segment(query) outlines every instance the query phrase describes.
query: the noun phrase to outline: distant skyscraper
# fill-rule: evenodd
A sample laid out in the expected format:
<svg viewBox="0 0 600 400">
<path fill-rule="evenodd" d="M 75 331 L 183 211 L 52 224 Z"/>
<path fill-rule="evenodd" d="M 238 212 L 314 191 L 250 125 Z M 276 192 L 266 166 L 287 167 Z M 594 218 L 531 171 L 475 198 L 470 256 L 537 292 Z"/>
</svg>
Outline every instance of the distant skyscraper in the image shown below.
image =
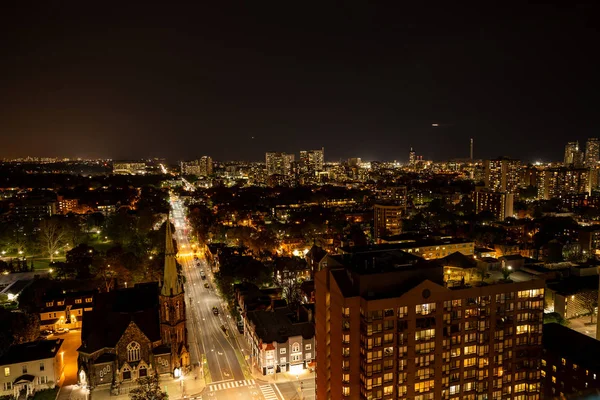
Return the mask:
<svg viewBox="0 0 600 400">
<path fill-rule="evenodd" d="M 585 156 L 585 166 L 589 168 L 596 167 L 600 159 L 600 142 L 598 138 L 588 138 L 586 145 Z"/>
<path fill-rule="evenodd" d="M 323 169 L 324 161 L 324 147 L 319 150 L 310 150 L 300 151 L 300 168 L 301 172 L 306 173 L 312 173 L 324 170 Z"/>
<path fill-rule="evenodd" d="M 361 158 L 349 158 L 348 161 L 348 165 L 351 167 L 360 167 L 362 162 Z"/>
<path fill-rule="evenodd" d="M 212 174 L 213 166 L 212 158 L 208 156 L 202 156 L 199 160 L 195 160 L 187 162 L 181 162 L 181 173 L 185 175 L 208 176 Z"/>
<path fill-rule="evenodd" d="M 470 140 L 470 160 L 472 161 L 474 158 L 474 141 L 472 137 Z"/>
<path fill-rule="evenodd" d="M 409 153 L 409 166 L 414 166 L 416 163 L 416 153 L 411 146 Z"/>
<path fill-rule="evenodd" d="M 280 152 L 267 152 L 265 157 L 267 174 L 272 175 L 276 174 L 279 175 L 290 175 L 292 168 L 292 164 L 295 158 L 293 154 L 291 154 Z"/>
<path fill-rule="evenodd" d="M 591 193 L 591 184 L 590 171 L 585 168 L 562 168 L 552 168 L 543 170 L 538 173 L 538 198 L 548 200 L 554 198 L 559 198 L 567 195 Z"/>
<path fill-rule="evenodd" d="M 567 166 L 581 167 L 583 164 L 583 154 L 580 150 L 578 141 L 573 142 L 568 142 L 565 148 L 564 161 L 564 165 Z"/>
<path fill-rule="evenodd" d="M 212 175 L 213 169 L 213 162 L 211 157 L 209 156 L 203 156 L 199 161 L 199 171 L 201 176 L 208 176 Z"/>
<path fill-rule="evenodd" d="M 519 160 L 518 160 L 503 157 L 495 160 L 486 160 L 485 165 L 485 183 L 486 187 L 495 192 L 505 192 L 513 194 L 517 194 L 519 185 L 519 172 L 521 165 Z"/>
</svg>

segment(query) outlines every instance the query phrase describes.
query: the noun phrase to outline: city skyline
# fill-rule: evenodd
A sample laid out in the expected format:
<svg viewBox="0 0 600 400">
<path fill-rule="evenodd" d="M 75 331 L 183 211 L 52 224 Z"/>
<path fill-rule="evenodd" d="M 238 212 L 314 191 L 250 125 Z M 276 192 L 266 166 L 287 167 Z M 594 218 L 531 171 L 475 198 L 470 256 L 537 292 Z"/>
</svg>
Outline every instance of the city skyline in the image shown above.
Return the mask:
<svg viewBox="0 0 600 400">
<path fill-rule="evenodd" d="M 0 68 L 8 84 L 4 87 L 0 126 L 4 142 L 1 158 L 27 155 L 85 157 L 136 158 L 158 156 L 176 160 L 190 159 L 200 152 L 216 159 L 260 160 L 266 151 L 288 152 L 303 148 L 328 148 L 328 160 L 355 157 L 371 160 L 402 160 L 412 146 L 428 160 L 469 157 L 468 138 L 475 139 L 475 158 L 482 159 L 506 155 L 525 160 L 559 160 L 565 136 L 572 140 L 596 136 L 594 91 L 598 81 L 589 49 L 597 42 L 598 32 L 593 30 L 586 7 L 569 10 L 550 6 L 522 6 L 517 14 L 509 8 L 464 10 L 433 8 L 428 10 L 372 6 L 320 7 L 318 14 L 308 8 L 295 10 L 256 5 L 235 11 L 214 5 L 191 5 L 184 7 L 122 6 L 117 14 L 107 7 L 89 12 L 86 6 L 72 7 L 66 4 L 46 4 L 34 9 L 18 4 L 5 9 L 6 23 L 2 26 L 5 61 Z"/>
</svg>

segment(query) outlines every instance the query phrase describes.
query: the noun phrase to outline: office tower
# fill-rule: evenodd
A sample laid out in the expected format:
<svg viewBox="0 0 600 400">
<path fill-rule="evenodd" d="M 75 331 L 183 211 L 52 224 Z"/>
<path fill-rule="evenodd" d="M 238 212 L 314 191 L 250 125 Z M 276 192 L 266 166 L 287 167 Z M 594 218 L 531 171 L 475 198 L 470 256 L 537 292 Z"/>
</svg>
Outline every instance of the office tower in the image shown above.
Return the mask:
<svg viewBox="0 0 600 400">
<path fill-rule="evenodd" d="M 371 251 L 358 254 L 327 256 L 321 261 L 315 280 L 316 291 L 317 399 L 343 400 L 352 399 L 540 399 L 540 369 L 545 282 L 542 278 L 516 282 L 504 281 L 499 271 L 491 271 L 484 285 L 478 284 L 479 278 L 470 278 L 450 288 L 444 279 L 444 267 L 436 261 L 425 261 L 404 252 Z"/>
<path fill-rule="evenodd" d="M 409 153 L 409 166 L 414 167 L 416 163 L 416 153 L 411 146 Z"/>
<path fill-rule="evenodd" d="M 300 151 L 300 171 L 304 173 L 314 173 L 323 170 L 324 160 L 324 148 L 318 150 L 310 150 Z"/>
<path fill-rule="evenodd" d="M 600 161 L 600 142 L 598 138 L 588 138 L 586 145 L 585 156 L 585 166 L 588 168 L 592 168 L 598 166 L 598 162 Z"/>
<path fill-rule="evenodd" d="M 549 168 L 538 172 L 538 199 L 545 200 L 562 197 L 567 195 L 591 193 L 591 179 L 590 170 L 583 168 Z"/>
<path fill-rule="evenodd" d="M 519 186 L 519 171 L 521 166 L 520 161 L 504 157 L 493 160 L 486 160 L 485 165 L 485 183 L 486 187 L 493 191 L 501 192 L 505 192 L 517 195 Z"/>
<path fill-rule="evenodd" d="M 383 237 L 397 235 L 402 232 L 402 218 L 406 210 L 406 203 L 401 205 L 391 202 L 392 203 L 374 204 L 374 236 L 376 241 Z"/>
<path fill-rule="evenodd" d="M 201 157 L 198 163 L 199 167 L 199 172 L 201 176 L 208 176 L 212 175 L 213 169 L 213 162 L 211 157 L 209 156 L 205 156 Z"/>
<path fill-rule="evenodd" d="M 512 193 L 500 192 L 494 192 L 486 188 L 482 188 L 482 189 L 474 191 L 472 195 L 476 213 L 478 214 L 484 211 L 488 211 L 494 214 L 497 219 L 502 221 L 507 218 L 513 216 L 514 195 Z"/>
<path fill-rule="evenodd" d="M 470 160 L 472 161 L 474 158 L 474 141 L 472 137 L 470 140 Z"/>
<path fill-rule="evenodd" d="M 291 175 L 292 165 L 294 161 L 295 155 L 281 152 L 266 152 L 266 165 L 267 175 Z"/>
</svg>

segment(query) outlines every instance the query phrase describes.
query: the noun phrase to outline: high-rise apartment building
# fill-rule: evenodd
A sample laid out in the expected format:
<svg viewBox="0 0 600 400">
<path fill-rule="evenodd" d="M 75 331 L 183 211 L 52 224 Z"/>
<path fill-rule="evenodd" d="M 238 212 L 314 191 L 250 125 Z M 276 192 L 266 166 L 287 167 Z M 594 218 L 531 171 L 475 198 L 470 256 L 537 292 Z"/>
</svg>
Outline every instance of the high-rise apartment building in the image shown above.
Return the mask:
<svg viewBox="0 0 600 400">
<path fill-rule="evenodd" d="M 560 198 L 569 195 L 591 193 L 591 183 L 590 170 L 585 168 L 549 168 L 538 171 L 538 198 L 544 200 L 555 198 Z"/>
<path fill-rule="evenodd" d="M 200 176 L 208 176 L 212 175 L 213 171 L 213 161 L 211 157 L 209 156 L 202 156 L 198 162 L 199 168 Z"/>
<path fill-rule="evenodd" d="M 579 167 L 583 166 L 584 156 L 583 152 L 579 149 L 579 145 L 578 140 L 574 142 L 568 142 L 565 147 L 564 162 L 565 167 Z"/>
<path fill-rule="evenodd" d="M 597 167 L 600 160 L 600 140 L 597 138 L 588 138 L 586 143 L 585 158 L 585 166 L 588 168 L 593 168 Z"/>
<path fill-rule="evenodd" d="M 489 278 L 483 286 L 473 282 L 450 288 L 445 285 L 443 267 L 435 262 L 427 262 L 402 252 L 373 252 L 346 256 L 342 255 L 327 257 L 321 262 L 315 279 L 316 293 L 316 320 L 317 361 L 316 386 L 317 399 L 418 399 L 422 400 L 447 399 L 540 399 L 540 363 L 542 355 L 542 326 L 544 303 L 544 281 L 540 279 L 515 282 L 502 280 L 502 276 Z"/>
<path fill-rule="evenodd" d="M 502 221 L 507 218 L 513 216 L 514 195 L 512 193 L 500 192 L 494 192 L 486 188 L 481 188 L 483 189 L 474 191 L 472 195 L 476 213 L 478 214 L 484 211 L 488 211 L 494 214 L 497 219 Z"/>
<path fill-rule="evenodd" d="M 402 217 L 404 216 L 406 209 L 406 204 L 402 205 L 395 202 L 389 202 L 391 203 L 374 204 L 374 236 L 376 241 L 384 237 L 397 235 L 402 232 Z"/>
<path fill-rule="evenodd" d="M 213 169 L 213 165 L 212 158 L 208 156 L 204 156 L 197 160 L 189 161 L 185 162 L 181 162 L 181 173 L 185 175 L 206 176 L 212 175 Z"/>
<path fill-rule="evenodd" d="M 323 171 L 324 159 L 324 148 L 318 150 L 310 150 L 300 151 L 300 168 L 301 172 L 306 173 L 312 173 L 320 171 Z"/>
<path fill-rule="evenodd" d="M 504 157 L 493 160 L 485 160 L 485 186 L 492 191 L 501 192 L 505 192 L 513 194 L 518 194 L 518 191 L 520 179 L 519 173 L 521 165 L 520 160 L 516 160 Z"/>
<path fill-rule="evenodd" d="M 292 165 L 295 159 L 294 154 L 290 154 L 281 152 L 267 152 L 265 157 L 266 161 L 266 165 L 267 175 L 290 175 L 292 171 Z"/>
<path fill-rule="evenodd" d="M 362 162 L 361 158 L 349 158 L 348 161 L 348 165 L 351 167 L 360 167 Z"/>
</svg>

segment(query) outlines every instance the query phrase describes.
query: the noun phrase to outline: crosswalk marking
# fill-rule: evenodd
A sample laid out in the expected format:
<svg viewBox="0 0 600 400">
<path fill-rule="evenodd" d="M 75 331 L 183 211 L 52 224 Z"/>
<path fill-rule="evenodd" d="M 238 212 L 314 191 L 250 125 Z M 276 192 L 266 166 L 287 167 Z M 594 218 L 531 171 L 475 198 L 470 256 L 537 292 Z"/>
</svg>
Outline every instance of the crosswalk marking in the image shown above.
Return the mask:
<svg viewBox="0 0 600 400">
<path fill-rule="evenodd" d="M 259 387 L 264 396 L 265 400 L 279 400 L 272 386 L 270 384 L 268 385 L 260 385 Z"/>
<path fill-rule="evenodd" d="M 238 387 L 243 386 L 247 386 L 254 385 L 256 380 L 252 379 L 250 380 L 246 380 L 232 381 L 223 383 L 213 384 L 209 386 L 209 391 L 216 391 L 229 389 Z"/>
</svg>

